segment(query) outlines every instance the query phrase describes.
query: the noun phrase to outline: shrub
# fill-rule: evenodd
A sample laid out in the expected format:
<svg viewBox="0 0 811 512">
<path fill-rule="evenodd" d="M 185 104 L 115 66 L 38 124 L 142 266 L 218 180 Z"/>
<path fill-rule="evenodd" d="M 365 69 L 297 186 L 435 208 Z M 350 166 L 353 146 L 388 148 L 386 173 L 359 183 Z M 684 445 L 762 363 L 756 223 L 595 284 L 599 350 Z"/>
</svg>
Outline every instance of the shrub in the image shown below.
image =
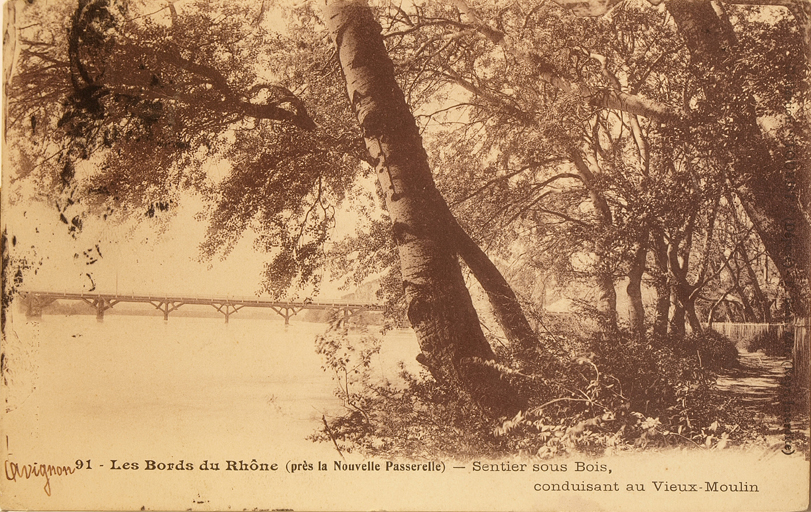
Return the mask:
<svg viewBox="0 0 811 512">
<path fill-rule="evenodd" d="M 568 356 L 558 353 L 558 366 L 548 368 L 541 382 L 535 381 L 538 393 L 527 412 L 503 422 L 496 430 L 496 434 L 506 437 L 511 448 L 545 457 L 573 450 L 596 454 L 608 449 L 628 449 L 688 443 L 707 447 L 707 439 L 715 447 L 725 427 L 721 420 L 728 415 L 723 406 L 725 399 L 714 391 L 715 369 L 734 363 L 737 353 L 729 340 L 715 335 L 686 337 L 650 338 L 623 331 L 599 332 L 584 340 L 569 340 L 567 347 L 570 351 Z M 728 432 L 722 444 L 727 444 Z"/>
<path fill-rule="evenodd" d="M 710 369 L 716 371 L 723 369 L 728 369 L 736 367 L 738 363 L 738 351 L 734 342 L 722 334 L 712 330 L 707 330 L 700 333 L 692 333 L 686 336 L 681 343 L 682 349 L 681 354 L 695 353 L 699 358 L 699 362 L 702 366 Z"/>
<path fill-rule="evenodd" d="M 768 329 L 768 330 L 757 334 L 749 340 L 746 346 L 747 352 L 754 352 L 762 349 L 765 355 L 778 357 L 790 357 L 794 343 L 794 333 L 792 329 L 785 330 L 779 334 L 775 329 Z"/>
<path fill-rule="evenodd" d="M 595 364 L 603 369 L 606 381 L 615 380 L 616 386 L 606 386 L 606 391 L 614 395 L 613 404 L 622 398 L 629 410 L 651 417 L 677 417 L 679 409 L 687 409 L 687 402 L 696 402 L 703 398 L 712 387 L 715 376 L 709 367 L 702 363 L 696 350 L 691 345 L 696 342 L 688 338 L 670 337 L 664 339 L 646 338 L 623 332 L 619 332 L 610 336 L 600 333 L 595 336 L 592 345 L 595 355 Z"/>
<path fill-rule="evenodd" d="M 503 373 L 526 397 L 530 406 L 512 418 L 489 419 L 468 400 L 456 394 L 453 389 L 434 381 L 426 371 L 417 376 L 402 370 L 401 381 L 395 383 L 370 380 L 368 357 L 379 345 L 370 336 L 349 336 L 344 329 L 319 338 L 318 348 L 328 361 L 324 368 L 335 373 L 339 395 L 347 406 L 347 414 L 332 420 L 314 439 L 335 443 L 341 450 L 412 457 L 446 456 L 459 459 L 524 454 L 546 457 L 572 450 L 597 454 L 607 449 L 629 449 L 688 442 L 706 447 L 707 439 L 718 443 L 725 428 L 723 398 L 714 393 L 715 370 L 734 364 L 738 354 L 730 340 L 714 332 L 684 337 L 648 338 L 626 332 L 598 333 L 586 338 L 541 337 L 542 349 L 535 353 L 518 352 L 503 346 L 497 348 L 497 363 L 484 363 Z"/>
<path fill-rule="evenodd" d="M 336 385 L 335 394 L 344 404 L 347 414 L 328 420 L 324 418 L 325 428 L 312 436 L 313 440 L 334 443 L 341 451 L 348 452 L 359 450 L 368 454 L 400 455 L 413 458 L 442 456 L 460 458 L 489 453 L 495 455 L 503 452 L 504 442 L 491 434 L 493 422 L 468 400 L 457 395 L 452 389 L 433 380 L 426 371 L 414 376 L 400 366 L 399 382 L 377 379 L 373 370 L 374 359 L 380 349 L 381 339 L 365 331 L 351 332 L 344 326 L 334 324 L 327 332 L 316 339 L 316 351 L 324 357 L 322 368 L 333 376 Z"/>
</svg>

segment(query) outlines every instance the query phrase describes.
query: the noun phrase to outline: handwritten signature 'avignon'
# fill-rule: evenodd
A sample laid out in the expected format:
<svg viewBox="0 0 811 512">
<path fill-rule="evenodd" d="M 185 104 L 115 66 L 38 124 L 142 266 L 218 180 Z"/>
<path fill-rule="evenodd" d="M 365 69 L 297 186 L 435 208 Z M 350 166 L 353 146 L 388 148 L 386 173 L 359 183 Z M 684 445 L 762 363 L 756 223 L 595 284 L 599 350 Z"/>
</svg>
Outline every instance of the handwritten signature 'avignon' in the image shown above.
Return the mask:
<svg viewBox="0 0 811 512">
<path fill-rule="evenodd" d="M 37 477 L 45 478 L 44 492 L 51 497 L 50 477 L 55 476 L 72 475 L 77 469 L 69 466 L 57 466 L 46 464 L 25 464 L 21 465 L 15 462 L 5 460 L 5 476 L 7 480 L 16 482 L 18 477 L 26 480 Z"/>
</svg>

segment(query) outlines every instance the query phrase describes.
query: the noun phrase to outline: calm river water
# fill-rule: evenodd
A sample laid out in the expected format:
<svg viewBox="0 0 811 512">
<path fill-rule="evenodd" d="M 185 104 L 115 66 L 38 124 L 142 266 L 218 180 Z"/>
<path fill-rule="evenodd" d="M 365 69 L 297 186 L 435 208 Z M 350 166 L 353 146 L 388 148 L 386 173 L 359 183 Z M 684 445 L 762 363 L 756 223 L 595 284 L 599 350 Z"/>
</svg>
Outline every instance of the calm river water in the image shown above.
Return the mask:
<svg viewBox="0 0 811 512">
<path fill-rule="evenodd" d="M 343 411 L 342 403 L 334 396 L 335 382 L 321 367 L 323 358 L 315 352 L 314 338 L 328 327 L 324 324 L 292 320 L 288 327 L 281 320 L 233 319 L 227 325 L 222 319 L 177 317 L 107 315 L 101 323 L 92 316 L 45 315 L 40 319 L 28 319 L 17 313 L 10 324 L 8 365 L 10 378 L 6 424 L 12 423 L 11 432 L 27 431 L 30 435 L 10 439 L 10 450 L 28 451 L 52 459 L 62 455 L 96 459 L 140 460 L 162 456 L 177 459 L 205 454 L 208 458 L 252 459 L 262 454 L 309 453 L 336 452 L 331 445 L 313 443 L 305 438 L 321 427 L 323 414 L 328 419 Z M 416 369 L 417 342 L 410 330 L 387 333 L 375 370 L 382 377 L 396 377 L 398 360 Z"/>
</svg>

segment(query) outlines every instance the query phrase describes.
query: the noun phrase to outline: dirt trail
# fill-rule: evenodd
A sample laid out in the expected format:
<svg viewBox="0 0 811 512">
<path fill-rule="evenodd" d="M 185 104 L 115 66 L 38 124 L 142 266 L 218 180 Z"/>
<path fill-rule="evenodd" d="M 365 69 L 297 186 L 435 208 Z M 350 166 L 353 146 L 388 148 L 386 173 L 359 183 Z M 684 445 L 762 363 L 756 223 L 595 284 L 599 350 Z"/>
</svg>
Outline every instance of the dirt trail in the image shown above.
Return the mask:
<svg viewBox="0 0 811 512">
<path fill-rule="evenodd" d="M 762 418 L 771 430 L 782 431 L 786 411 L 782 402 L 787 397 L 795 401 L 794 389 L 781 389 L 790 383 L 784 379 L 790 365 L 786 358 L 765 355 L 761 352 L 750 353 L 742 350 L 739 353 L 740 366 L 719 376 L 717 380 L 717 389 L 722 393 L 737 399 L 737 403 L 745 409 Z M 792 430 L 806 432 L 808 428 L 808 408 L 797 402 L 790 405 Z"/>
<path fill-rule="evenodd" d="M 739 356 L 740 367 L 719 376 L 716 383 L 720 392 L 736 395 L 745 405 L 778 405 L 781 383 L 787 371 L 784 365 L 787 359 L 779 357 L 767 356 L 759 352 L 752 352 L 740 351 Z"/>
</svg>

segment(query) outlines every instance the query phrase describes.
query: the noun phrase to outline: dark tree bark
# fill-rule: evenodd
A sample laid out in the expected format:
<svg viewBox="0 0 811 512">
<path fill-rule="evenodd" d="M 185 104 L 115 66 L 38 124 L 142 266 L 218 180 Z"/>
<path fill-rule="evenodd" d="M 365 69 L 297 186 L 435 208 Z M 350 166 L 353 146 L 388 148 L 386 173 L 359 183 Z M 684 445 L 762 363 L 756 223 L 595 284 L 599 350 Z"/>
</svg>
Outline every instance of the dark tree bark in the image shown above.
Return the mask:
<svg viewBox="0 0 811 512">
<path fill-rule="evenodd" d="M 326 22 L 336 46 L 350 101 L 355 112 L 371 157 L 375 161 L 378 180 L 385 195 L 386 205 L 393 224 L 393 235 L 398 248 L 409 319 L 422 349 L 418 360 L 428 368 L 436 379 L 462 391 L 491 416 L 513 415 L 524 406 L 516 392 L 493 366 L 486 364 L 494 359 L 494 354 L 483 334 L 457 260 L 454 240 L 447 230 L 448 207 L 435 187 L 424 148 L 416 123 L 394 78 L 394 69 L 383 43 L 381 29 L 365 2 L 358 0 L 329 2 L 325 9 Z"/>
<path fill-rule="evenodd" d="M 667 254 L 672 284 L 671 288 L 676 308 L 671 324 L 674 334 L 683 335 L 685 331 L 685 319 L 694 333 L 702 332 L 703 328 L 695 310 L 695 303 L 697 292 L 702 286 L 701 278 L 694 284 L 690 284 L 688 279 L 690 255 L 695 218 L 693 217 L 688 224 L 685 235 L 685 248 L 681 263 L 679 259 L 679 250 L 678 241 L 673 241 L 668 247 Z"/>
<path fill-rule="evenodd" d="M 685 323 L 685 318 L 686 318 L 684 306 L 678 297 L 678 286 L 675 282 L 671 282 L 670 286 L 671 290 L 671 300 L 673 307 L 673 313 L 670 320 L 669 332 L 677 337 L 682 337 L 686 334 Z"/>
<path fill-rule="evenodd" d="M 658 338 L 667 335 L 669 315 L 671 304 L 669 287 L 667 281 L 667 277 L 663 275 L 657 275 L 654 284 L 657 296 L 655 306 L 655 315 L 653 327 L 653 332 Z"/>
<path fill-rule="evenodd" d="M 626 289 L 630 304 L 629 313 L 629 322 L 632 332 L 638 335 L 645 334 L 645 312 L 642 297 L 642 291 L 641 286 L 648 252 L 647 241 L 647 232 L 642 241 L 637 248 L 634 255 L 628 275 L 629 280 Z"/>
<path fill-rule="evenodd" d="M 671 305 L 671 297 L 668 276 L 667 246 L 661 234 L 655 234 L 652 238 L 652 246 L 656 271 L 654 277 L 654 285 L 657 295 L 656 306 L 656 310 L 653 328 L 654 334 L 659 337 L 663 337 L 667 334 L 669 314 Z"/>
</svg>

